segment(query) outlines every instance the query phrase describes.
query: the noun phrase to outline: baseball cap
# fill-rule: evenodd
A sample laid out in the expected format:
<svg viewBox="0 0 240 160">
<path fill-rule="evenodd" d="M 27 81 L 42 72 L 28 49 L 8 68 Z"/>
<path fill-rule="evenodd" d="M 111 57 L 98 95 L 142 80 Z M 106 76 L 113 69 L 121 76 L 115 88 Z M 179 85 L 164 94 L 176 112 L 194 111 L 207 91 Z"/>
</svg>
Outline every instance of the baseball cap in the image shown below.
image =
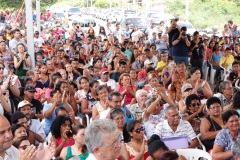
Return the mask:
<svg viewBox="0 0 240 160">
<path fill-rule="evenodd" d="M 35 31 L 34 34 L 39 34 L 39 31 Z"/>
<path fill-rule="evenodd" d="M 26 100 L 21 101 L 18 105 L 18 109 L 19 109 L 27 105 L 32 106 L 32 104 Z"/>
<path fill-rule="evenodd" d="M 181 87 L 181 92 L 184 93 L 186 91 L 191 89 L 192 91 L 193 88 L 191 84 L 189 83 L 185 84 Z"/>
<path fill-rule="evenodd" d="M 38 46 L 40 49 L 43 45 L 42 44 L 38 44 Z"/>
<path fill-rule="evenodd" d="M 153 64 L 153 62 L 148 59 L 146 61 L 145 59 L 144 66 L 150 65 L 148 64 Z"/>
<path fill-rule="evenodd" d="M 5 29 L 8 29 L 6 30 L 11 29 L 13 28 L 10 26 L 6 26 Z"/>
<path fill-rule="evenodd" d="M 29 91 L 36 92 L 36 90 L 34 86 L 30 85 L 26 86 L 25 85 L 24 91 Z"/>
<path fill-rule="evenodd" d="M 102 68 L 100 71 L 100 73 L 104 74 L 105 73 L 109 73 L 108 69 L 106 68 Z"/>
<path fill-rule="evenodd" d="M 13 124 L 17 122 L 18 120 L 19 119 L 27 117 L 23 114 L 25 113 L 20 112 L 16 112 L 12 114 L 11 117 L 11 123 Z"/>
</svg>

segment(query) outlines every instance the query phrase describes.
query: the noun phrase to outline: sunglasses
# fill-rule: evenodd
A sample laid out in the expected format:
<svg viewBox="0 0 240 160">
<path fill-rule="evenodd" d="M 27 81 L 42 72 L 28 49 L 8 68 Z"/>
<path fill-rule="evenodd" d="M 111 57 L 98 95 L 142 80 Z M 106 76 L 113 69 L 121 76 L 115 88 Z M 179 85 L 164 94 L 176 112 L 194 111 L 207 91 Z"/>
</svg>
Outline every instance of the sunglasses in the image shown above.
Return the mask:
<svg viewBox="0 0 240 160">
<path fill-rule="evenodd" d="M 198 103 L 192 103 L 191 106 L 196 107 L 196 106 L 200 106 L 202 104 Z"/>
<path fill-rule="evenodd" d="M 187 92 L 192 91 L 192 88 L 188 88 L 183 92 Z"/>
<path fill-rule="evenodd" d="M 31 145 L 22 145 L 24 146 L 19 146 L 18 149 L 23 149 L 24 150 L 29 146 Z"/>
<path fill-rule="evenodd" d="M 0 70 L 4 70 L 4 68 L 2 67 L 0 67 Z"/>
<path fill-rule="evenodd" d="M 145 131 L 145 129 L 146 128 L 142 127 L 135 130 L 135 131 L 138 135 L 141 131 Z"/>
</svg>

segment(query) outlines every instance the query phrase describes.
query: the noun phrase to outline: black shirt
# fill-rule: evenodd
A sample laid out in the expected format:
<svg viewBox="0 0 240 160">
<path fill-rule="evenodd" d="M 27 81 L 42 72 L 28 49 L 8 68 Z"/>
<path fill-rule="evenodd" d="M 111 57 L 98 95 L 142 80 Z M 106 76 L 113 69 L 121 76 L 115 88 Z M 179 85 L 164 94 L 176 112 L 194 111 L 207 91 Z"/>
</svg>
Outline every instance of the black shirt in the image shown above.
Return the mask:
<svg viewBox="0 0 240 160">
<path fill-rule="evenodd" d="M 42 103 L 38 100 L 33 98 L 31 102 L 29 102 L 33 105 L 31 107 L 35 114 L 41 114 L 41 111 L 43 110 L 43 106 Z"/>
<path fill-rule="evenodd" d="M 202 51 L 201 47 L 200 47 L 198 43 L 198 47 L 194 48 L 194 50 L 192 52 L 192 59 L 202 59 L 203 58 Z M 191 48 L 193 47 L 197 44 L 193 41 L 191 41 L 190 49 Z"/>
<path fill-rule="evenodd" d="M 175 33 L 180 33 L 178 29 L 179 28 L 173 28 L 169 34 L 168 32 L 169 40 L 169 47 L 172 47 L 172 39 Z"/>
<path fill-rule="evenodd" d="M 229 80 L 232 81 L 234 81 L 237 77 L 238 79 L 238 73 L 231 72 L 229 75 Z M 235 85 L 234 83 L 233 86 Z"/>
</svg>

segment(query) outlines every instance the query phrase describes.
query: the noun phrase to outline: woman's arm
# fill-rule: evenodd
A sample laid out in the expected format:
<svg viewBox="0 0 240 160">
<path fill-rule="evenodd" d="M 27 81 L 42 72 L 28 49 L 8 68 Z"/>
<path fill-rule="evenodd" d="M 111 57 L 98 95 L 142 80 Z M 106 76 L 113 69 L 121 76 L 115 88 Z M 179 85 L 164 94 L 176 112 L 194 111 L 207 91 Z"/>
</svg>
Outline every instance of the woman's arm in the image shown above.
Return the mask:
<svg viewBox="0 0 240 160">
<path fill-rule="evenodd" d="M 19 62 L 18 62 L 16 57 L 14 55 L 14 68 L 17 69 L 19 68 L 22 62 L 22 58 L 20 56 L 20 58 Z"/>
<path fill-rule="evenodd" d="M 60 157 L 64 160 L 66 160 L 67 151 L 67 147 L 63 148 L 60 154 Z"/>
<path fill-rule="evenodd" d="M 10 115 L 11 115 L 11 107 L 9 103 L 8 104 L 4 96 L 2 95 L 0 95 L 0 101 L 2 106 L 6 112 Z"/>
<path fill-rule="evenodd" d="M 70 96 L 70 102 L 71 106 L 75 113 L 75 116 L 78 112 L 78 110 L 76 101 L 74 97 L 72 96 Z"/>
<path fill-rule="evenodd" d="M 209 98 L 213 96 L 213 93 L 207 81 L 206 81 L 202 88 L 203 93 L 206 98 Z"/>
<path fill-rule="evenodd" d="M 183 101 L 184 100 L 180 100 L 178 104 L 179 108 L 179 111 L 182 113 L 186 113 L 187 112 L 187 108 Z"/>
<path fill-rule="evenodd" d="M 98 111 L 96 107 L 96 105 L 94 105 L 92 109 L 92 120 L 99 119 L 100 116 Z"/>
<path fill-rule="evenodd" d="M 153 114 L 156 109 L 156 107 L 159 103 L 161 101 L 161 97 L 162 96 L 158 95 L 157 99 L 153 102 L 151 104 L 145 111 L 143 114 L 143 121 L 146 121 L 144 122 L 148 121 L 150 115 Z"/>
<path fill-rule="evenodd" d="M 175 98 L 173 98 L 177 96 L 173 96 L 177 93 L 173 94 L 175 93 L 172 91 L 170 91 L 169 94 L 170 101 L 171 99 L 174 103 L 175 102 Z M 173 84 L 172 83 L 172 85 L 173 85 Z"/>
<path fill-rule="evenodd" d="M 92 110 L 89 110 L 88 107 L 89 103 L 86 99 L 82 99 L 81 106 L 81 112 L 84 114 L 92 114 Z"/>
<path fill-rule="evenodd" d="M 217 131 L 210 131 L 210 122 L 205 118 L 203 118 L 200 125 L 200 131 L 201 135 L 204 140 L 212 140 L 216 138 L 216 136 L 220 131 L 221 130 Z"/>
<path fill-rule="evenodd" d="M 214 144 L 212 152 L 212 156 L 213 160 L 225 160 L 231 158 L 233 155 L 231 150 L 227 151 L 224 151 L 224 150 L 221 146 Z"/>
<path fill-rule="evenodd" d="M 63 139 L 60 145 L 57 144 L 57 140 L 53 135 L 51 138 L 51 142 L 53 142 L 55 146 L 57 146 L 55 150 L 55 155 L 53 156 L 58 157 L 60 155 L 61 151 L 63 148 L 63 147 L 66 143 L 65 139 L 64 141 Z"/>
<path fill-rule="evenodd" d="M 25 60 L 25 62 L 27 67 L 31 67 L 31 59 L 30 59 L 30 56 L 27 57 L 27 58 L 25 57 L 24 61 Z M 26 55 L 25 55 L 26 56 Z"/>
</svg>

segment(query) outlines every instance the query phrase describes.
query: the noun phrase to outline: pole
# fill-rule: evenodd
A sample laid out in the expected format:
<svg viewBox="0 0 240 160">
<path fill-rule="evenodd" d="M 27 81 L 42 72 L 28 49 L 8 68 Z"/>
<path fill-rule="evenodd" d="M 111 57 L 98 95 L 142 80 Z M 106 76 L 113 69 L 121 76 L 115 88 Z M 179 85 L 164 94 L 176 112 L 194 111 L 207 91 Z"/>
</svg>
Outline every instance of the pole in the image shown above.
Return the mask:
<svg viewBox="0 0 240 160">
<path fill-rule="evenodd" d="M 91 9 L 92 7 L 92 0 L 91 1 Z"/>
<path fill-rule="evenodd" d="M 136 10 L 136 0 L 133 0 L 133 10 Z"/>
<path fill-rule="evenodd" d="M 40 0 L 36 0 L 36 15 L 37 25 L 37 29 L 40 33 L 41 24 L 40 19 Z"/>
<path fill-rule="evenodd" d="M 35 71 L 35 58 L 34 49 L 33 32 L 33 22 L 32 5 L 32 0 L 25 0 L 26 17 L 26 21 L 27 33 L 27 41 L 28 53 L 30 54 L 31 60 L 31 70 L 34 71 Z"/>
<path fill-rule="evenodd" d="M 110 10 L 112 7 L 112 0 L 110 0 Z"/>
<path fill-rule="evenodd" d="M 186 0 L 186 22 L 188 22 L 188 18 L 189 10 L 189 4 L 188 0 Z"/>
</svg>

